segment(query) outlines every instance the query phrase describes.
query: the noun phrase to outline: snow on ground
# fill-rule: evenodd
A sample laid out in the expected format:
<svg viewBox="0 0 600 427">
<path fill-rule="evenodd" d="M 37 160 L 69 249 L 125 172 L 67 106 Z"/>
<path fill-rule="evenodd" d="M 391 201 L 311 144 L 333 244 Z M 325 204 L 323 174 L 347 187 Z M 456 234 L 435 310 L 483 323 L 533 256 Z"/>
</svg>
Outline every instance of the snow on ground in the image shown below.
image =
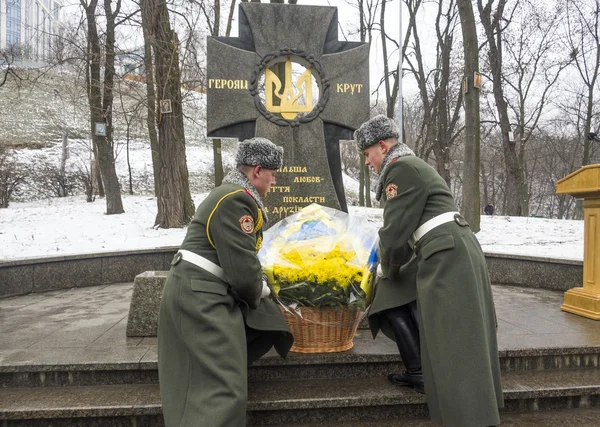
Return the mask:
<svg viewBox="0 0 600 427">
<path fill-rule="evenodd" d="M 106 208 L 105 201 L 100 198 L 93 203 L 86 203 L 83 196 L 49 199 L 32 202 L 12 202 L 8 209 L 0 209 L 0 261 L 34 257 L 45 257 L 111 251 L 147 249 L 180 245 L 185 235 L 185 229 L 153 229 L 157 209 L 155 198 L 150 196 L 136 196 L 122 195 L 125 213 L 120 215 L 105 215 Z M 477 236 L 486 253 L 514 254 L 574 260 L 583 260 L 583 221 L 494 216 L 482 216 L 481 229 Z M 350 206 L 350 214 L 360 216 L 379 225 L 382 221 L 382 209 Z M 207 193 L 199 193 L 192 196 L 196 207 Z"/>
<path fill-rule="evenodd" d="M 110 251 L 147 249 L 170 246 L 178 246 L 184 238 L 185 229 L 153 229 L 157 209 L 155 197 L 151 196 L 153 189 L 153 178 L 151 154 L 147 143 L 133 140 L 130 144 L 130 161 L 133 177 L 134 197 L 123 193 L 124 215 L 105 215 L 106 201 L 98 198 L 94 203 L 85 203 L 85 196 L 33 200 L 26 187 L 21 201 L 11 201 L 9 208 L 0 210 L 0 261 L 34 257 L 45 257 Z M 493 216 L 482 216 L 481 229 L 477 236 L 485 252 L 583 260 L 583 221 Z M 185 146 L 192 194 L 196 207 L 214 184 L 212 146 L 207 143 L 193 143 Z M 350 213 L 380 225 L 382 221 L 382 209 L 362 208 L 355 206 L 358 196 L 358 181 L 344 174 L 344 181 Z M 21 162 L 34 169 L 41 162 L 59 163 L 60 145 L 51 145 L 39 150 L 16 150 L 15 154 Z M 76 170 L 90 160 L 86 141 L 69 140 L 70 154 L 67 164 L 67 170 Z M 116 162 L 117 171 L 122 188 L 128 189 L 127 157 L 124 143 L 120 142 Z M 230 140 L 223 140 L 223 162 L 226 169 L 232 168 L 236 143 Z"/>
</svg>

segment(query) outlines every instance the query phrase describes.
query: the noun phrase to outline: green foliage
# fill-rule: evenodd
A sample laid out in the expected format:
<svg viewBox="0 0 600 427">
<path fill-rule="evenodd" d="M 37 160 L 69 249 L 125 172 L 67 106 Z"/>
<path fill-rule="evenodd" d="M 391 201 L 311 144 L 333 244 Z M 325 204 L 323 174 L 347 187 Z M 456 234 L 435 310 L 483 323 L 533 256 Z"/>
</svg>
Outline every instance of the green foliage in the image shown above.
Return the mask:
<svg viewBox="0 0 600 427">
<path fill-rule="evenodd" d="M 286 305 L 297 303 L 301 306 L 316 308 L 333 307 L 347 307 L 352 310 L 357 309 L 364 309 L 366 305 L 366 295 L 358 283 L 353 283 L 346 287 L 341 286 L 335 283 L 324 283 L 300 282 L 298 283 L 280 283 L 281 287 L 277 297 Z"/>
</svg>

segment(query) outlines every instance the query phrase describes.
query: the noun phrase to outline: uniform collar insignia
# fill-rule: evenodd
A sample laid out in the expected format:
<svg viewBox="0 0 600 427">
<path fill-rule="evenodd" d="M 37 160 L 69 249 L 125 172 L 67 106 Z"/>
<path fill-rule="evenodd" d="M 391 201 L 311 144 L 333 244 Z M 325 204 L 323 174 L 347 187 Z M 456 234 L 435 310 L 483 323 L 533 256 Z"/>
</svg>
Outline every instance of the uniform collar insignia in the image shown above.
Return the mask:
<svg viewBox="0 0 600 427">
<path fill-rule="evenodd" d="M 376 200 L 380 202 L 383 192 L 384 179 L 388 166 L 396 162 L 400 157 L 409 156 L 414 156 L 414 153 L 408 146 L 401 142 L 399 142 L 391 148 L 383 159 L 380 171 L 378 184 L 377 185 Z"/>
<path fill-rule="evenodd" d="M 229 183 L 238 185 L 244 188 L 246 194 L 253 198 L 261 210 L 265 223 L 267 223 L 268 219 L 264 205 L 260 196 L 254 187 L 243 173 L 237 169 L 233 169 L 232 171 L 227 174 L 223 180 L 223 183 Z"/>
</svg>

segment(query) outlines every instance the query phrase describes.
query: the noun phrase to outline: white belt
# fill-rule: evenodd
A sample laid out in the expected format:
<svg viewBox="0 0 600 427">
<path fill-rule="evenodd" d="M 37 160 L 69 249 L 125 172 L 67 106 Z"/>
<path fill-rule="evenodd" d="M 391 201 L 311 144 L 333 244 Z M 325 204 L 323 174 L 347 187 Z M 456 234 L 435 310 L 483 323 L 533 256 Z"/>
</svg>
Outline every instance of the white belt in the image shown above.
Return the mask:
<svg viewBox="0 0 600 427">
<path fill-rule="evenodd" d="M 460 214 L 459 212 L 447 212 L 442 214 L 441 214 L 434 217 L 423 224 L 414 232 L 412 236 L 415 243 L 419 241 L 423 236 L 433 229 L 441 225 L 455 220 L 455 215 Z"/>
<path fill-rule="evenodd" d="M 205 258 L 197 254 L 187 250 L 180 249 L 177 253 L 181 255 L 181 259 L 182 259 L 195 265 L 201 268 L 219 278 L 224 281 L 226 281 L 224 270 L 219 266 Z"/>
</svg>

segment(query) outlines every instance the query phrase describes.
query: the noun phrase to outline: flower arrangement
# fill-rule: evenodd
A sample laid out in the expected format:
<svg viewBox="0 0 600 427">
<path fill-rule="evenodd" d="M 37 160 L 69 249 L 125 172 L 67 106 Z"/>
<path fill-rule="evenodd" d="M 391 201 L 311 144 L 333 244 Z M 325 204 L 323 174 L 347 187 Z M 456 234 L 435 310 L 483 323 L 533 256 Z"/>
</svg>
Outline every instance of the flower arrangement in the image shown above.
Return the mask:
<svg viewBox="0 0 600 427">
<path fill-rule="evenodd" d="M 364 309 L 370 304 L 372 293 L 372 278 L 377 259 L 377 229 L 360 218 L 351 218 L 348 214 L 316 204 L 312 204 L 281 221 L 265 233 L 263 247 L 259 253 L 264 270 L 276 299 L 283 305 L 318 308 L 333 307 L 348 307 L 352 309 Z"/>
</svg>

